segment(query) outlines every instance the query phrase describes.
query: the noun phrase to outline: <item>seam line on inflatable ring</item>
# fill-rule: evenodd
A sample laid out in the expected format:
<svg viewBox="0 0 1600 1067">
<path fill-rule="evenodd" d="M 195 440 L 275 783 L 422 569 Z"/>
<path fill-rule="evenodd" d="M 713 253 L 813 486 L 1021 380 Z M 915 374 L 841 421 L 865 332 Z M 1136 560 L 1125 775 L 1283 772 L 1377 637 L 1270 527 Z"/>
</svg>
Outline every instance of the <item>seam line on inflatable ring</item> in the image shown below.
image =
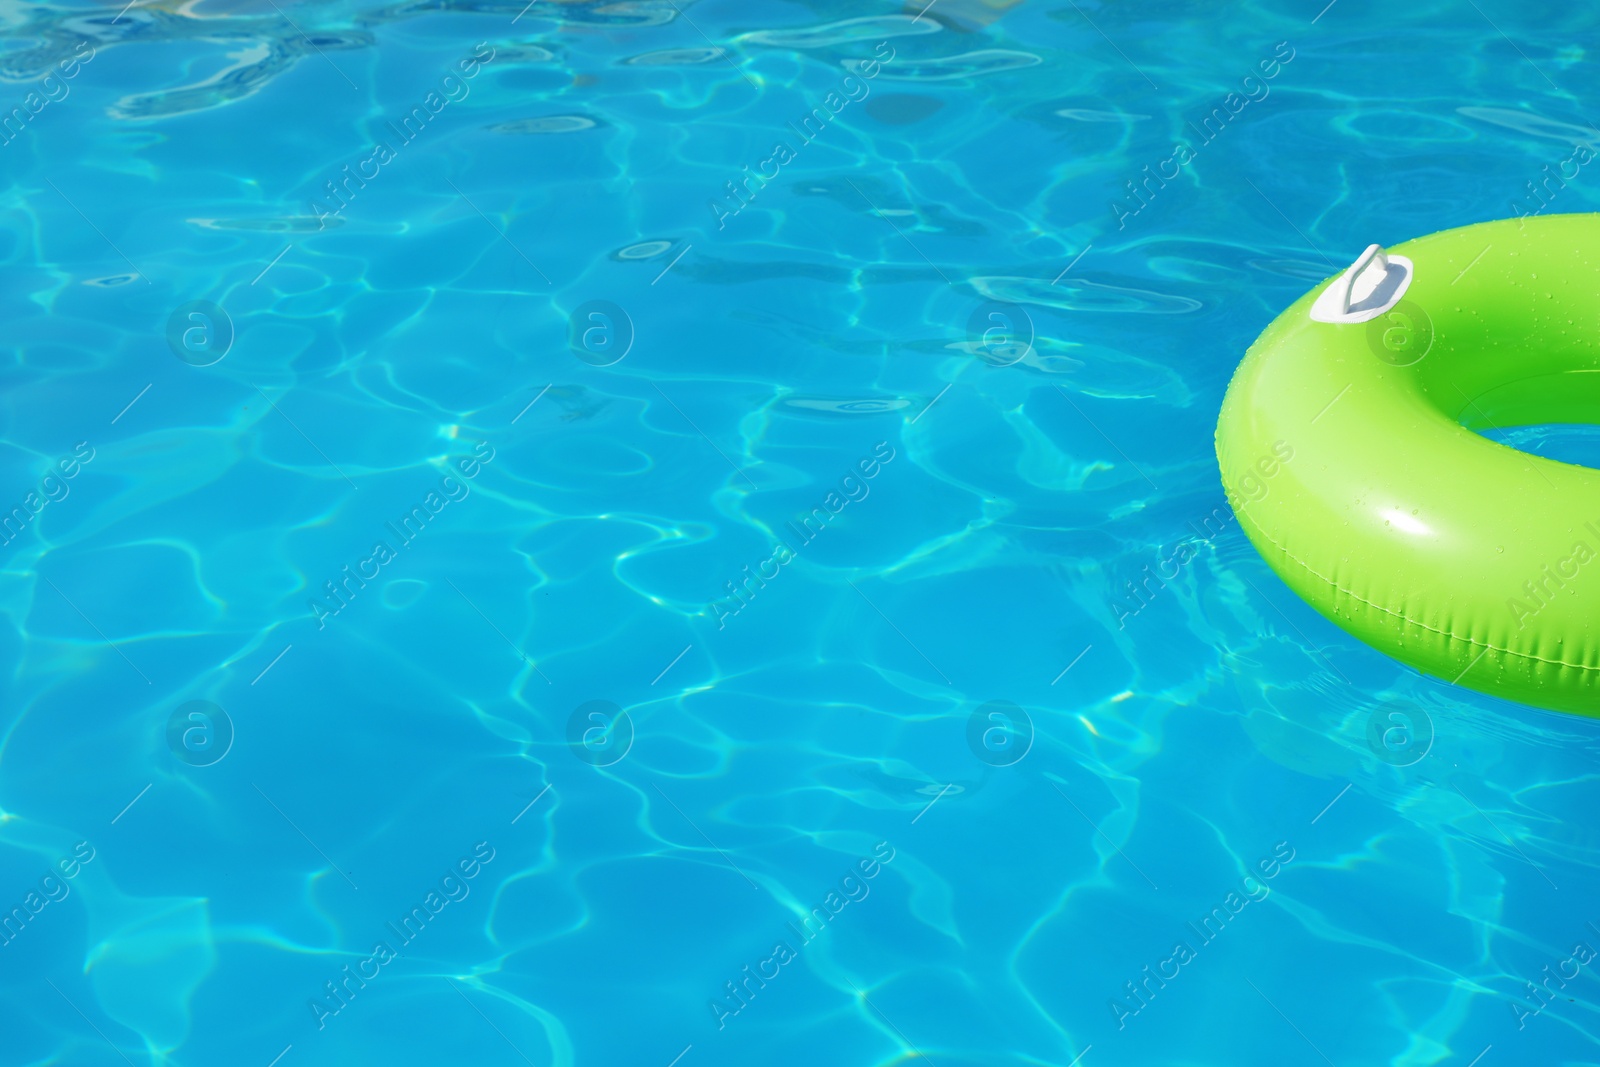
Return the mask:
<svg viewBox="0 0 1600 1067">
<path fill-rule="evenodd" d="M 1296 564 L 1309 574 L 1331 586 L 1335 591 L 1372 609 L 1451 640 L 1461 642 L 1505 655 L 1591 673 L 1598 672 L 1600 668 L 1503 648 L 1433 627 L 1372 602 L 1341 586 L 1289 552 L 1256 524 L 1252 522 L 1251 527 L 1285 557 Z"/>
</svg>

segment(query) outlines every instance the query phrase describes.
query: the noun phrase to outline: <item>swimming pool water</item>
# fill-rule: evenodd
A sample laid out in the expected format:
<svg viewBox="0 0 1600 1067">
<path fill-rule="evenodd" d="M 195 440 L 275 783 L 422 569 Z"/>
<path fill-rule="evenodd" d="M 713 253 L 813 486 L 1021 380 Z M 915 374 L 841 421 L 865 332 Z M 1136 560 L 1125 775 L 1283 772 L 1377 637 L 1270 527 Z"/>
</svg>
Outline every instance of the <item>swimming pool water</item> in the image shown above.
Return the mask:
<svg viewBox="0 0 1600 1067">
<path fill-rule="evenodd" d="M 1425 679 L 1353 640 L 1295 599 L 1243 539 L 1219 487 L 1211 431 L 1232 368 L 1271 317 L 1367 246 L 1515 213 L 1592 211 L 1593 7 L 1551 3 L 1278 0 L 1227 5 L 1079 0 L 937 0 L 917 3 L 160 0 L 121 6 L 0 3 L 3 318 L 0 837 L 0 1062 L 6 1065 L 819 1064 L 1488 1066 L 1597 1063 L 1597 726 Z M 1520 448 L 1583 449 L 1572 431 L 1509 431 Z"/>
</svg>

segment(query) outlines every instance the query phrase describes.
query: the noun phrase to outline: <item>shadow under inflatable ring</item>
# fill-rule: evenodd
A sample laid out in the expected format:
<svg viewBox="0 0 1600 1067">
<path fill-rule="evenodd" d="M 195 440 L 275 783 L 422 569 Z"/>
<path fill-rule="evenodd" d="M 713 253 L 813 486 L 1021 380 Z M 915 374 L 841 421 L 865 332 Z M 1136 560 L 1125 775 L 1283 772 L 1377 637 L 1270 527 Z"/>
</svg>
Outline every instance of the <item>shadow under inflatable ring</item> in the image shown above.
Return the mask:
<svg viewBox="0 0 1600 1067">
<path fill-rule="evenodd" d="M 1490 694 L 1554 710 L 1600 717 L 1600 471 L 1531 455 L 1487 439 L 1476 431 L 1534 424 L 1600 421 L 1600 214 L 1537 217 L 1478 224 L 1409 241 L 1388 253 L 1373 245 L 1351 269 L 1312 290 L 1276 319 L 1250 348 L 1229 385 L 1217 426 L 1216 447 L 1224 487 L 1242 527 L 1267 562 L 1298 595 L 1353 636 L 1424 672 Z"/>
</svg>

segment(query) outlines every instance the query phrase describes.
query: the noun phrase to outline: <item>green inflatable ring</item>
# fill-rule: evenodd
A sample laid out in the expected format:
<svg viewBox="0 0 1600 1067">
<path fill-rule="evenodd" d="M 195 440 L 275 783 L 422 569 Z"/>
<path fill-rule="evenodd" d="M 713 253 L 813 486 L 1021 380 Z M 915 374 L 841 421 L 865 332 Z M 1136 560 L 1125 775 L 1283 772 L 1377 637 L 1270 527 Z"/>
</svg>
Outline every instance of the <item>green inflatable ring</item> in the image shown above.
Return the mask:
<svg viewBox="0 0 1600 1067">
<path fill-rule="evenodd" d="M 1554 710 L 1600 715 L 1600 470 L 1537 457 L 1492 441 L 1475 431 L 1534 424 L 1600 421 L 1600 215 L 1565 215 L 1484 223 L 1422 237 L 1385 253 L 1374 244 L 1351 269 L 1313 290 L 1276 319 L 1249 350 L 1230 383 L 1217 425 L 1216 447 L 1224 488 L 1247 537 L 1292 590 L 1350 634 L 1420 671 L 1490 694 Z"/>
</svg>

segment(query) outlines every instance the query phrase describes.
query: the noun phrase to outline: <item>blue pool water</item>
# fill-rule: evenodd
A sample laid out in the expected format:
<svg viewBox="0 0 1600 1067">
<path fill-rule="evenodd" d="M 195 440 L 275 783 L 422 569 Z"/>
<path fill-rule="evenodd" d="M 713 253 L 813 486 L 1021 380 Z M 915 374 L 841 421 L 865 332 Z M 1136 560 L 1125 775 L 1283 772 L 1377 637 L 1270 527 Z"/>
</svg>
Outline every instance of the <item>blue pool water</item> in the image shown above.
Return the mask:
<svg viewBox="0 0 1600 1067">
<path fill-rule="evenodd" d="M 1521 212 L 1594 210 L 1598 177 L 1571 160 L 1592 133 L 1592 4 L 1287 0 L 1215 5 L 1044 0 L 693 2 L 155 0 L 119 6 L 0 4 L 3 223 L 0 227 L 0 491 L 5 509 L 0 776 L 0 1065 L 645 1065 L 1499 1065 L 1596 1063 L 1599 728 L 1428 680 L 1348 637 L 1294 598 L 1241 536 L 1219 487 L 1211 435 L 1224 388 L 1245 347 L 1279 311 L 1366 246 Z M 1529 187 L 1557 170 L 1571 177 L 1546 205 Z M 1528 431 L 1514 444 L 1578 448 Z"/>
</svg>

